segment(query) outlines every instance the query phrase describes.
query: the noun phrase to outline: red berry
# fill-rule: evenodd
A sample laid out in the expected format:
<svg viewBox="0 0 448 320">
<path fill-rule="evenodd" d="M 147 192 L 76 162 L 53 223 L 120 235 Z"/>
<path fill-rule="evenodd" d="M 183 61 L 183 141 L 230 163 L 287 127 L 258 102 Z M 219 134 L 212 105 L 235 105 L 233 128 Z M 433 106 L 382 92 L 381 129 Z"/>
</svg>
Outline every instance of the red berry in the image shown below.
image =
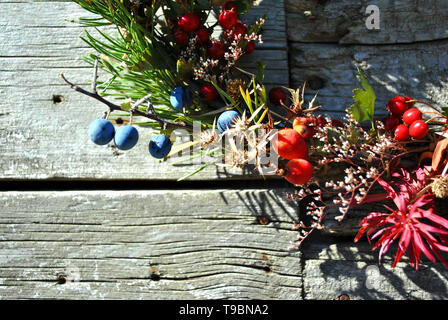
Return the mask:
<svg viewBox="0 0 448 320">
<path fill-rule="evenodd" d="M 289 161 L 286 165 L 287 174 L 283 177 L 289 182 L 295 185 L 301 185 L 309 181 L 313 175 L 313 168 L 311 164 L 307 160 L 303 159 L 294 159 Z"/>
<path fill-rule="evenodd" d="M 196 34 L 198 38 L 199 43 L 204 44 L 208 42 L 209 38 L 209 33 L 206 28 L 202 27 L 196 31 Z"/>
<path fill-rule="evenodd" d="M 276 139 L 273 140 L 273 147 L 277 154 L 282 157 L 289 160 L 298 158 L 305 159 L 308 154 L 308 147 L 305 141 L 294 129 L 289 128 L 285 128 L 278 131 Z"/>
<path fill-rule="evenodd" d="M 231 29 L 232 33 L 232 38 L 235 39 L 240 36 L 244 35 L 245 34 L 247 29 L 245 25 L 240 22 L 239 22 Z"/>
<path fill-rule="evenodd" d="M 234 1 L 228 1 L 222 5 L 222 10 L 233 11 L 235 11 L 238 15 L 238 8 L 235 3 Z"/>
<path fill-rule="evenodd" d="M 223 57 L 225 53 L 225 49 L 223 44 L 222 43 L 218 41 L 215 41 L 211 43 L 207 50 L 209 56 L 214 59 L 219 59 Z"/>
<path fill-rule="evenodd" d="M 428 126 L 426 122 L 422 120 L 416 120 L 418 121 L 414 121 L 409 128 L 409 135 L 414 138 L 417 139 L 421 139 L 426 136 L 429 130 Z"/>
<path fill-rule="evenodd" d="M 390 115 L 388 116 L 382 120 L 384 124 L 385 130 L 388 131 L 392 131 L 400 122 L 399 118 L 393 115 Z"/>
<path fill-rule="evenodd" d="M 326 119 L 321 116 L 319 116 L 316 121 L 316 125 L 319 127 L 323 127 L 327 125 L 327 123 Z"/>
<path fill-rule="evenodd" d="M 412 102 L 405 102 L 408 106 L 410 108 L 414 107 L 414 104 L 416 103 Z M 407 96 L 405 97 L 405 101 L 408 101 L 413 100 L 413 99 Z"/>
<path fill-rule="evenodd" d="M 224 29 L 228 29 L 227 30 L 232 28 L 237 24 L 238 20 L 238 14 L 234 11 L 233 11 L 226 10 L 222 11 L 219 17 L 219 23 Z"/>
<path fill-rule="evenodd" d="M 392 115 L 400 116 L 408 109 L 408 105 L 404 102 L 406 101 L 404 97 L 400 96 L 397 96 L 389 101 L 387 107 L 390 113 L 394 114 Z"/>
<path fill-rule="evenodd" d="M 215 87 L 211 84 L 203 84 L 199 89 L 199 93 L 201 97 L 205 100 L 210 102 L 216 99 L 218 95 L 218 93 Z"/>
<path fill-rule="evenodd" d="M 300 125 L 298 125 L 294 126 L 294 130 L 298 132 L 300 136 L 306 140 L 308 140 L 314 136 L 315 132 L 315 131 L 314 127 L 310 126 L 306 126 L 302 124 Z"/>
<path fill-rule="evenodd" d="M 251 54 L 255 49 L 255 47 L 256 45 L 254 40 L 250 40 L 252 41 L 249 41 L 247 45 L 246 52 L 247 54 Z"/>
<path fill-rule="evenodd" d="M 309 117 L 295 117 L 294 119 L 293 126 L 296 125 L 300 125 L 300 124 L 309 126 L 313 124 L 313 120 Z"/>
<path fill-rule="evenodd" d="M 409 130 L 407 126 L 403 124 L 398 124 L 400 125 L 397 125 L 394 131 L 394 135 L 395 140 L 400 141 L 405 141 L 409 139 Z"/>
<path fill-rule="evenodd" d="M 272 104 L 280 105 L 280 101 L 286 102 L 286 94 L 284 90 L 283 89 L 279 87 L 274 87 L 276 88 L 272 88 L 269 92 L 269 99 Z"/>
<path fill-rule="evenodd" d="M 309 139 L 314 135 L 315 131 L 314 126 L 313 128 L 313 123 L 312 119 L 305 117 L 296 117 L 294 120 L 293 125 L 293 129 L 297 131 L 305 140 Z"/>
<path fill-rule="evenodd" d="M 402 119 L 405 124 L 409 126 L 410 125 L 415 121 L 420 120 L 422 119 L 422 115 L 420 110 L 416 108 L 410 108 L 403 113 Z"/>
<path fill-rule="evenodd" d="M 331 125 L 337 127 L 344 127 L 344 125 L 341 121 L 337 119 L 333 119 L 332 121 L 331 119 Z"/>
<path fill-rule="evenodd" d="M 183 46 L 186 44 L 189 37 L 188 33 L 187 33 L 183 31 L 178 31 L 173 34 L 173 35 L 175 43 L 181 46 Z"/>
<path fill-rule="evenodd" d="M 183 29 L 182 30 L 186 32 L 190 32 L 194 31 L 199 27 L 200 23 L 200 18 L 198 15 L 191 13 L 185 13 L 184 15 L 180 17 L 178 21 L 178 26 Z"/>
</svg>

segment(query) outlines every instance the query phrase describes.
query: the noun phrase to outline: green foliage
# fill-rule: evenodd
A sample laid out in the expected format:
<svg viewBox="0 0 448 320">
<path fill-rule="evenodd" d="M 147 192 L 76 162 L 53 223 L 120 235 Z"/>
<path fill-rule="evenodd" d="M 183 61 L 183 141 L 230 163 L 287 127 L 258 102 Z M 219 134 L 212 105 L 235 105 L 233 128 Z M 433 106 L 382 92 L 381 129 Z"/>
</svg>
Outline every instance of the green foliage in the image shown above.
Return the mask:
<svg viewBox="0 0 448 320">
<path fill-rule="evenodd" d="M 264 74 L 266 65 L 258 61 L 256 64 L 257 74 L 256 73 L 256 78 L 255 80 L 259 83 L 263 83 L 264 79 Z"/>
<path fill-rule="evenodd" d="M 174 0 L 159 0 L 145 1 L 145 12 L 140 12 L 138 2 L 129 0 L 72 0 L 86 10 L 97 15 L 97 17 L 79 19 L 78 22 L 87 27 L 85 35 L 80 38 L 96 51 L 83 59 L 93 66 L 98 60 L 98 67 L 110 76 L 106 80 L 102 73 L 97 82 L 97 88 L 100 95 L 112 97 L 117 100 L 124 110 L 129 110 L 131 104 L 151 92 L 154 110 L 157 115 L 167 120 L 178 121 L 190 124 L 197 120 L 202 122 L 206 128 L 211 126 L 217 110 L 212 108 L 201 100 L 195 90 L 190 90 L 193 94 L 193 105 L 185 113 L 177 111 L 171 106 L 170 97 L 173 88 L 177 86 L 192 86 L 196 88 L 201 83 L 191 84 L 193 66 L 179 60 L 180 48 L 174 44 L 171 28 L 172 22 L 185 12 L 194 12 L 201 15 L 204 22 L 211 13 L 216 13 L 211 0 L 182 1 Z M 232 106 L 243 112 L 238 103 L 228 96 L 224 90 L 214 83 L 227 107 Z M 236 0 L 241 14 L 245 14 L 252 4 L 253 0 Z M 259 65 L 257 81 L 262 81 L 264 66 Z M 104 31 L 103 26 L 116 27 L 116 32 Z M 157 127 L 159 123 L 150 120 L 146 125 Z M 139 110 L 146 111 L 146 105 L 140 105 Z M 254 31 L 259 32 L 259 26 L 254 26 Z"/>
<path fill-rule="evenodd" d="M 367 80 L 366 76 L 362 72 L 358 67 L 359 76 L 358 74 L 357 77 L 360 82 L 363 89 L 358 88 L 353 90 L 354 95 L 353 98 L 355 102 L 350 108 L 351 113 L 358 122 L 361 122 L 369 120 L 373 128 L 374 122 L 373 123 L 374 113 L 374 105 L 376 97 L 375 93 L 373 89 Z"/>
<path fill-rule="evenodd" d="M 441 106 L 441 111 L 443 112 L 441 112 L 444 116 L 448 117 L 448 106 Z"/>
<path fill-rule="evenodd" d="M 243 0 L 235 0 L 235 5 L 237 6 L 239 14 L 246 14 L 249 10 L 251 8 L 252 4 L 253 1 Z"/>
</svg>

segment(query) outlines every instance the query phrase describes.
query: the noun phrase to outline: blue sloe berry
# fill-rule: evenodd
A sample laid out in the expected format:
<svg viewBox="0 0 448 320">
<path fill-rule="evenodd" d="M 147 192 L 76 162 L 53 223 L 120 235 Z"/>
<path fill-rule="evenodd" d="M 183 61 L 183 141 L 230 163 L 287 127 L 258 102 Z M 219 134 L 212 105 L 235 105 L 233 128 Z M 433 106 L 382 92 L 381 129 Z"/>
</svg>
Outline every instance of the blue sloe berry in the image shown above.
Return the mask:
<svg viewBox="0 0 448 320">
<path fill-rule="evenodd" d="M 218 131 L 221 133 L 223 132 L 228 128 L 229 128 L 232 123 L 235 119 L 235 118 L 239 116 L 238 112 L 237 112 L 233 110 L 229 110 L 224 112 L 218 117 L 217 124 Z"/>
<path fill-rule="evenodd" d="M 156 158 L 161 159 L 167 156 L 171 150 L 172 144 L 172 143 L 169 138 L 169 137 L 163 134 L 157 134 L 152 136 L 149 145 L 149 151 L 152 156 Z"/>
<path fill-rule="evenodd" d="M 138 130 L 134 127 L 131 125 L 121 125 L 116 131 L 114 138 L 114 142 L 118 149 L 123 150 L 128 150 L 134 147 L 136 144 L 138 140 L 139 136 Z"/>
<path fill-rule="evenodd" d="M 104 145 L 108 143 L 113 139 L 115 132 L 115 130 L 113 124 L 109 121 L 105 119 L 96 119 L 90 124 L 89 129 L 89 136 L 92 142 L 99 145 Z"/>
<path fill-rule="evenodd" d="M 173 107 L 174 108 L 179 111 L 182 111 L 184 107 L 187 108 L 191 106 L 192 104 L 192 98 L 191 93 L 188 88 L 182 87 L 178 87 L 174 88 L 170 96 L 170 102 Z"/>
</svg>

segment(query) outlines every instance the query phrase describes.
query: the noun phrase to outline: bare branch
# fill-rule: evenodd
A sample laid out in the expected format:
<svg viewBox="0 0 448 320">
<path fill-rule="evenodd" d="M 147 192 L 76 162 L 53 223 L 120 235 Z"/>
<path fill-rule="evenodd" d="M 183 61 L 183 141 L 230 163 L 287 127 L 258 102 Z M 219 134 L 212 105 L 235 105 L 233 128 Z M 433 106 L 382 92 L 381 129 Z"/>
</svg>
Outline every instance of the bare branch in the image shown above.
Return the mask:
<svg viewBox="0 0 448 320">
<path fill-rule="evenodd" d="M 90 92 L 74 84 L 67 80 L 61 72 L 61 77 L 69 86 L 71 88 L 78 92 L 93 98 L 101 102 L 109 107 L 110 112 L 117 110 L 126 112 L 130 112 L 124 109 L 119 105 L 113 103 L 101 97 L 98 93 Z M 175 127 L 188 128 L 192 128 L 191 126 L 183 122 L 177 122 L 165 119 L 153 113 L 144 112 L 136 108 L 137 103 L 142 104 L 147 98 L 145 97 L 143 101 L 139 103 L 140 99 L 135 105 L 134 103 L 135 109 L 131 112 L 136 114 L 158 122 L 164 127 L 168 126 Z"/>
</svg>

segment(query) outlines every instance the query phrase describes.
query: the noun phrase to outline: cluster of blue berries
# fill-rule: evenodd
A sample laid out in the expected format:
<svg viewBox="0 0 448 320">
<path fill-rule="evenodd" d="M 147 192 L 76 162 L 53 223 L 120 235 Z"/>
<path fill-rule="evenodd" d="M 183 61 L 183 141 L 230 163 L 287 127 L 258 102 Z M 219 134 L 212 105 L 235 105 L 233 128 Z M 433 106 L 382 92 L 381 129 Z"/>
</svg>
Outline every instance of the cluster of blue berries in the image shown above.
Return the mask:
<svg viewBox="0 0 448 320">
<path fill-rule="evenodd" d="M 98 145 L 103 145 L 107 144 L 113 139 L 115 146 L 121 150 L 128 150 L 134 147 L 137 143 L 139 139 L 139 134 L 137 129 L 131 125 L 122 125 L 115 130 L 114 125 L 109 121 L 105 119 L 96 119 L 89 125 L 89 136 L 92 142 Z M 162 159 L 168 155 L 172 147 L 172 143 L 168 136 L 161 134 L 152 135 L 149 145 L 149 152 L 154 158 Z M 192 105 L 192 98 L 189 89 L 185 87 L 176 87 L 172 92 L 170 98 L 171 105 L 178 111 L 188 108 Z M 221 133 L 231 126 L 235 119 L 239 116 L 238 112 L 231 110 L 223 112 L 218 118 L 217 123 L 217 130 Z"/>
<path fill-rule="evenodd" d="M 131 125 L 122 125 L 116 130 L 111 122 L 105 119 L 95 119 L 89 127 L 89 136 L 92 142 L 98 145 L 104 145 L 108 143 L 113 139 L 116 147 L 121 150 L 128 150 L 134 147 L 138 141 L 139 137 L 139 134 L 137 129 Z M 156 158 L 161 159 L 167 156 L 171 150 L 172 144 L 169 138 L 163 134 L 152 135 L 149 145 L 149 153 Z"/>
</svg>

